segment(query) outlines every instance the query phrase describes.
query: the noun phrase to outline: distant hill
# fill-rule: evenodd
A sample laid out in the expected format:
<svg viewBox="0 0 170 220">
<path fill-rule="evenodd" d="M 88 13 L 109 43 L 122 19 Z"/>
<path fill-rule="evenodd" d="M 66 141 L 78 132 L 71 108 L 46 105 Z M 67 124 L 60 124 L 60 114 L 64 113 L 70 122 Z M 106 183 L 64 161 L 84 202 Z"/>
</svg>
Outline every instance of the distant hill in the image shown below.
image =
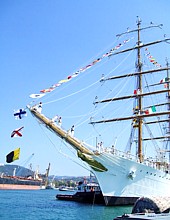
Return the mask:
<svg viewBox="0 0 170 220">
<path fill-rule="evenodd" d="M 68 181 L 70 180 L 79 182 L 80 181 L 84 180 L 84 179 L 88 182 L 92 181 L 93 182 L 97 182 L 97 180 L 94 175 L 93 177 L 91 176 L 85 176 L 87 177 L 83 176 L 58 176 L 50 175 L 48 179 L 50 180 L 59 181 L 63 180 L 64 181 Z"/>
<path fill-rule="evenodd" d="M 34 176 L 34 172 L 31 170 L 27 168 L 17 165 L 2 165 L 1 163 L 0 168 L 0 175 L 4 174 L 5 175 L 12 176 L 15 168 L 15 175 L 17 176 L 26 177 L 30 176 Z"/>
<path fill-rule="evenodd" d="M 16 169 L 15 172 L 15 176 L 26 177 L 30 176 L 34 177 L 34 171 L 31 170 L 22 166 L 16 165 L 5 164 L 0 164 L 0 177 L 3 173 L 3 175 L 8 176 L 13 176 L 14 169 Z M 90 178 L 92 180 L 96 182 L 97 182 L 96 178 L 95 177 L 83 176 L 77 176 L 79 177 L 71 176 L 62 176 L 50 175 L 48 179 L 51 180 L 57 181 L 59 180 L 63 180 L 67 181 L 71 180 L 76 181 L 83 181 L 81 180 L 86 179 L 88 182 Z M 41 174 L 39 175 L 45 178 L 45 174 Z"/>
</svg>

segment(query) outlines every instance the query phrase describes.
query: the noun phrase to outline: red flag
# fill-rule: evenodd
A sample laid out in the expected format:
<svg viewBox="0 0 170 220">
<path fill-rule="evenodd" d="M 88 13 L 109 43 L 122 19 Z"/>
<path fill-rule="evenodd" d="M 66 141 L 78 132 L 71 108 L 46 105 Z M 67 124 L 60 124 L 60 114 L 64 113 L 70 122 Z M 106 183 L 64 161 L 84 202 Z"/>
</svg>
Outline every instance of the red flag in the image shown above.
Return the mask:
<svg viewBox="0 0 170 220">
<path fill-rule="evenodd" d="M 149 109 L 145 110 L 145 114 L 149 115 L 147 114 L 149 114 L 149 110 L 147 110 Z"/>
<path fill-rule="evenodd" d="M 71 79 L 72 77 L 73 76 L 68 76 L 67 79 Z"/>
<path fill-rule="evenodd" d="M 134 94 L 136 95 L 137 94 L 137 90 L 134 90 Z"/>
</svg>

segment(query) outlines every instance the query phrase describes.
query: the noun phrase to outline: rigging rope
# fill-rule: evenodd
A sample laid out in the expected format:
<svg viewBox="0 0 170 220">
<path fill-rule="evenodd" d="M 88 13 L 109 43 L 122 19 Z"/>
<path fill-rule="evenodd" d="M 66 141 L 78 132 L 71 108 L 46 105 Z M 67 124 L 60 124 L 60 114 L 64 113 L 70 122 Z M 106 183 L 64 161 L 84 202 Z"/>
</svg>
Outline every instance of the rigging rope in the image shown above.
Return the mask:
<svg viewBox="0 0 170 220">
<path fill-rule="evenodd" d="M 85 166 L 84 166 L 76 161 L 74 158 L 66 154 L 61 151 L 61 147 L 60 150 L 58 149 L 52 140 L 49 136 L 46 131 L 45 132 L 38 120 L 37 121 L 41 129 L 49 141 L 56 151 L 65 157 L 71 160 L 72 161 L 76 164 L 89 171 L 91 170 L 89 169 Z M 61 139 L 61 144 L 63 144 L 73 153 L 72 149 L 71 151 L 72 148 L 68 147 L 70 145 L 68 145 L 62 140 Z M 84 162 L 82 163 L 85 165 L 86 165 Z M 75 154 L 74 155 L 75 157 Z"/>
</svg>

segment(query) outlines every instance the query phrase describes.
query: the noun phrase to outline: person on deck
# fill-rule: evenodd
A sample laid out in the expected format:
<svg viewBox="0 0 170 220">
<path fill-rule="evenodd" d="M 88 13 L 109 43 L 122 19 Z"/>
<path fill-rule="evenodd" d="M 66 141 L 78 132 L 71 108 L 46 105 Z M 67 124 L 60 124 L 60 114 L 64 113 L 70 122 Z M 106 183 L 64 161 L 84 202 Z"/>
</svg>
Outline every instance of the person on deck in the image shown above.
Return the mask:
<svg viewBox="0 0 170 220">
<path fill-rule="evenodd" d="M 74 124 L 71 128 L 71 136 L 74 136 L 74 127 L 75 129 Z"/>
<path fill-rule="evenodd" d="M 104 150 L 103 146 L 103 142 L 100 142 L 100 152 L 103 152 Z"/>
<path fill-rule="evenodd" d="M 58 115 L 57 115 L 55 116 L 51 119 L 52 122 L 55 123 L 58 119 Z"/>
<path fill-rule="evenodd" d="M 40 103 L 34 106 L 34 110 L 38 111 L 40 114 L 42 111 L 42 102 L 40 102 Z"/>
<path fill-rule="evenodd" d="M 100 152 L 100 143 L 97 143 L 96 150 L 98 152 Z"/>
<path fill-rule="evenodd" d="M 59 127 L 61 127 L 62 121 L 61 115 L 58 119 L 58 123 Z"/>
<path fill-rule="evenodd" d="M 57 116 L 54 116 L 51 120 L 52 124 L 53 123 L 57 122 L 59 126 L 60 127 L 61 127 L 62 121 L 62 120 L 61 116 L 55 115 Z"/>
</svg>

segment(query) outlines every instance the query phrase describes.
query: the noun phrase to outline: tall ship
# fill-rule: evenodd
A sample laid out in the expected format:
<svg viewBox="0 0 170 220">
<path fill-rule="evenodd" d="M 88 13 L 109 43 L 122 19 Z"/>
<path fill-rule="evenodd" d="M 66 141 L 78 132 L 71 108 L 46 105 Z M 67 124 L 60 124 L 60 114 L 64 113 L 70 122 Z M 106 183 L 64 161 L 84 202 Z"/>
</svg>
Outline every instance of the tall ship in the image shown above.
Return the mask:
<svg viewBox="0 0 170 220">
<path fill-rule="evenodd" d="M 77 156 L 88 166 L 96 177 L 102 191 L 106 205 L 132 205 L 139 197 L 162 196 L 170 196 L 170 149 L 169 145 L 170 135 L 170 107 L 169 68 L 168 59 L 164 59 L 165 66 L 160 65 L 158 61 L 152 56 L 152 52 L 158 55 L 163 56 L 160 49 L 155 50 L 155 47 L 165 46 L 169 46 L 170 39 L 165 36 L 160 40 L 149 41 L 145 40 L 157 37 L 155 29 L 161 30 L 163 25 L 156 25 L 152 23 L 147 26 L 143 27 L 140 18 L 137 19 L 137 27 L 132 30 L 130 29 L 116 36 L 121 43 L 114 47 L 84 68 L 73 74 L 74 77 L 100 62 L 100 66 L 104 59 L 107 59 L 108 68 L 103 68 L 101 73 L 105 72 L 97 82 L 102 84 L 100 94 L 95 97 L 93 102 L 95 109 L 90 116 L 88 122 L 89 126 L 93 127 L 104 138 L 99 142 L 99 137 L 94 144 L 90 144 L 83 139 L 83 141 L 75 135 L 65 129 L 61 125 L 54 122 L 51 117 L 47 117 L 34 105 L 27 105 L 27 107 L 35 118 L 48 129 L 57 135 L 63 142 L 63 140 L 77 152 Z M 81 106 L 76 106 L 76 111 L 81 110 Z M 146 36 L 150 31 L 149 38 L 146 38 Z M 60 85 L 66 81 L 63 81 L 56 85 Z M 69 76 L 67 81 L 73 77 Z M 133 68 L 129 65 L 133 63 Z M 55 89 L 52 86 L 51 91 Z M 118 57 L 118 61 L 114 60 Z M 80 128 L 75 126 L 77 130 Z M 131 47 L 129 41 L 131 41 Z"/>
<path fill-rule="evenodd" d="M 34 172 L 31 170 L 21 166 L 15 165 L 0 165 L 0 190 L 36 190 L 40 189 L 45 185 L 44 176 L 39 174 L 36 170 L 36 172 Z"/>
</svg>

